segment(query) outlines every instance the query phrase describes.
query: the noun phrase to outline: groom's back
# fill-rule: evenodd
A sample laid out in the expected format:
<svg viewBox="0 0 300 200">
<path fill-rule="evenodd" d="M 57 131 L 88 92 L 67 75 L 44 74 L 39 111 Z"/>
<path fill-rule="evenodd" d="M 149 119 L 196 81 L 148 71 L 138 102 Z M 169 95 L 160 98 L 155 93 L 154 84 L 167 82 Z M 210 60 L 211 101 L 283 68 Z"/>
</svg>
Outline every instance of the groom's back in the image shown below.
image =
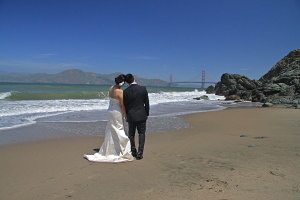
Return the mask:
<svg viewBox="0 0 300 200">
<path fill-rule="evenodd" d="M 125 89 L 123 94 L 124 104 L 127 115 L 127 117 L 128 121 L 137 122 L 142 121 L 146 121 L 147 117 L 149 114 L 149 106 L 148 93 L 145 87 L 136 84 L 132 84 L 126 89 Z"/>
</svg>

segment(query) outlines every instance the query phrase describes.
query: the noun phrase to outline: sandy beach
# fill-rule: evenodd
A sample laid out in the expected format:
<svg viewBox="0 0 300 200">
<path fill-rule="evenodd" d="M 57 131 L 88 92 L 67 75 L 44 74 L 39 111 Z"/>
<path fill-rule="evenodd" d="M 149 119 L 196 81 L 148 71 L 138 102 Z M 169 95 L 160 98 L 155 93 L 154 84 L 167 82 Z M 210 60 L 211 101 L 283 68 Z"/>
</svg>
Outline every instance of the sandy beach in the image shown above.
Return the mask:
<svg viewBox="0 0 300 200">
<path fill-rule="evenodd" d="M 0 146 L 0 155 L 1 159 L 0 170 L 0 199 L 6 200 L 21 199 L 27 200 L 38 199 L 82 199 L 86 200 L 113 199 L 135 200 L 140 199 L 165 199 L 242 200 L 252 200 L 256 199 L 273 200 L 300 200 L 300 110 L 283 108 L 236 108 L 212 112 L 201 113 L 183 116 L 191 125 L 191 127 L 177 131 L 159 134 L 152 134 L 147 136 L 144 156 L 143 160 L 126 163 L 114 164 L 89 162 L 83 158 L 83 154 L 93 153 L 101 145 L 103 138 L 99 137 L 82 137 L 58 139 L 10 145 Z"/>
</svg>

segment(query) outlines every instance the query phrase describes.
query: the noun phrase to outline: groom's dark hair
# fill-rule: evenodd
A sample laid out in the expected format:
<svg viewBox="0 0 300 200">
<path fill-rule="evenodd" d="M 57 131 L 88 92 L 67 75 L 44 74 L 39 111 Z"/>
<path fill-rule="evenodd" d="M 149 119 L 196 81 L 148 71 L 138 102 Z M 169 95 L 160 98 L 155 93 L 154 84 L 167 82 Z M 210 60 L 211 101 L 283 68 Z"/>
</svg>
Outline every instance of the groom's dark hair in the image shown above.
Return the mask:
<svg viewBox="0 0 300 200">
<path fill-rule="evenodd" d="M 133 83 L 135 79 L 134 80 L 134 76 L 131 74 L 127 74 L 126 77 L 125 81 L 129 84 Z"/>
</svg>

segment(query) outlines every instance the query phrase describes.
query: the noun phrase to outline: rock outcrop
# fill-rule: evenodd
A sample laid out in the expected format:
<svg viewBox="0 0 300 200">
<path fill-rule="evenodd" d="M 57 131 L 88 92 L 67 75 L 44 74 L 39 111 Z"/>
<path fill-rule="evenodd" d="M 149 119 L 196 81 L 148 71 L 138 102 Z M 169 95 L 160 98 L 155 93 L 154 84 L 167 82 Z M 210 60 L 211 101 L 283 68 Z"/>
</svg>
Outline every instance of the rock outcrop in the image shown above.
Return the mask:
<svg viewBox="0 0 300 200">
<path fill-rule="evenodd" d="M 215 87 L 211 85 L 209 87 L 208 86 L 206 90 L 205 90 L 207 94 L 215 94 Z"/>
<path fill-rule="evenodd" d="M 259 87 L 262 84 L 258 81 L 252 80 L 244 76 L 242 76 L 238 74 L 230 74 L 226 73 L 222 75 L 221 80 L 221 81 L 217 83 L 215 88 L 217 96 L 218 95 L 222 95 L 226 97 L 226 99 L 231 100 L 239 99 L 250 100 L 252 95 L 252 91 Z"/>
<path fill-rule="evenodd" d="M 236 74 L 222 74 L 221 81 L 216 84 L 215 90 L 217 95 L 223 95 L 229 100 L 241 99 L 246 100 L 257 102 L 265 102 L 267 101 L 275 103 L 289 103 L 300 100 L 300 49 L 291 52 L 281 60 L 273 66 L 271 70 L 264 75 L 258 80 L 251 80 L 247 77 Z"/>
</svg>

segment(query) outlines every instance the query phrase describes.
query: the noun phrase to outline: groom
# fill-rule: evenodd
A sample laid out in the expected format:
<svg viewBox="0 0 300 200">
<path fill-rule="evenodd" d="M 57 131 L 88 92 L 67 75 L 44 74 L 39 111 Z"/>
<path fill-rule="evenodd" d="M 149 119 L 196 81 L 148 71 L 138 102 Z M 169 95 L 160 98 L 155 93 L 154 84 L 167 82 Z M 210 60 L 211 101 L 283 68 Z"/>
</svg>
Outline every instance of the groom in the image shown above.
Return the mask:
<svg viewBox="0 0 300 200">
<path fill-rule="evenodd" d="M 128 73 L 126 76 L 126 81 L 130 86 L 124 90 L 123 95 L 123 99 L 126 112 L 129 129 L 129 137 L 131 145 L 132 156 L 139 160 L 143 158 L 144 145 L 145 141 L 146 123 L 147 118 L 149 115 L 149 104 L 148 93 L 145 87 L 141 86 L 137 84 L 133 75 Z M 135 132 L 137 128 L 139 136 L 139 142 L 138 153 L 135 146 Z"/>
</svg>

